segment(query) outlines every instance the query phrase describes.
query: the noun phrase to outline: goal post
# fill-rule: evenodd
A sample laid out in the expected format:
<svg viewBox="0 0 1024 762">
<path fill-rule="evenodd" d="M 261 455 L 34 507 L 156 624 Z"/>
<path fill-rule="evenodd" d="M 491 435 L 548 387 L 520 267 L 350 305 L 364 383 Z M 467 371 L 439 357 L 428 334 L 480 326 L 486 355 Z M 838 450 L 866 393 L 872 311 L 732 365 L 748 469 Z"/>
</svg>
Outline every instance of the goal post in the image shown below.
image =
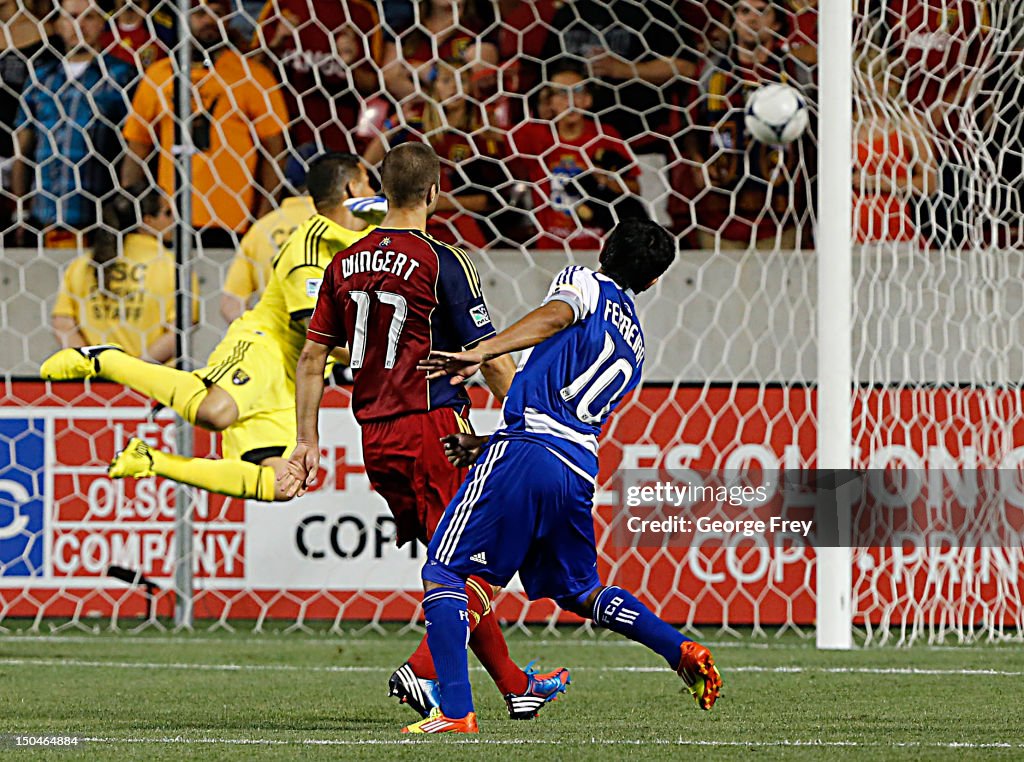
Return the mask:
<svg viewBox="0 0 1024 762">
<path fill-rule="evenodd" d="M 851 468 L 853 367 L 852 362 L 852 209 L 850 183 L 852 132 L 852 12 L 849 0 L 822 0 L 819 8 L 818 91 L 818 192 L 817 209 L 830 211 L 818 216 L 816 235 L 817 288 L 817 470 L 841 472 Z M 836 486 L 836 520 L 840 536 L 835 547 L 816 548 L 816 641 L 819 649 L 848 649 L 852 647 L 852 554 L 842 535 L 848 536 L 849 509 L 842 504 L 845 493 Z"/>
<path fill-rule="evenodd" d="M 175 115 L 174 128 L 174 168 L 175 184 L 174 205 L 178 220 L 191 220 L 193 208 L 192 185 L 194 147 L 192 137 L 193 111 L 191 86 L 192 49 L 188 21 L 192 6 L 190 0 L 178 0 L 175 47 L 171 52 L 177 63 L 173 85 Z M 192 629 L 194 619 L 193 532 L 193 514 L 196 504 L 195 489 L 179 483 L 175 488 L 174 547 L 174 588 L 175 592 L 174 623 L 177 628 Z M 193 328 L 192 323 L 194 294 L 189 285 L 192 281 L 194 240 L 189 227 L 183 226 L 183 234 L 175 236 L 176 294 L 176 361 L 178 369 L 191 370 L 193 355 Z M 191 424 L 179 416 L 175 438 L 175 451 L 186 458 L 194 455 L 194 436 Z"/>
</svg>

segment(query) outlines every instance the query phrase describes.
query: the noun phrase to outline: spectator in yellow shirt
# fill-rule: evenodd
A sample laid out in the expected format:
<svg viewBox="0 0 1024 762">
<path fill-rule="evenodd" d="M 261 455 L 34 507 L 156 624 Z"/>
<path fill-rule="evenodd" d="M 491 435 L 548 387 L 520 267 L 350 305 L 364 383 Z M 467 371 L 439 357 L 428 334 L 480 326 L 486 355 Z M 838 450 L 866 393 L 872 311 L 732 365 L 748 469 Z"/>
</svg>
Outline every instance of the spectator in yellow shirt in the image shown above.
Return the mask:
<svg viewBox="0 0 1024 762">
<path fill-rule="evenodd" d="M 155 189 L 117 193 L 102 206 L 103 223 L 96 231 L 93 251 L 79 256 L 66 268 L 52 316 L 52 326 L 59 344 L 64 348 L 113 343 L 120 344 L 130 355 L 161 364 L 173 358 L 175 351 L 175 259 L 165 246 L 173 234 L 173 213 L 162 193 Z"/>
<path fill-rule="evenodd" d="M 306 186 L 307 160 L 318 153 L 316 144 L 304 144 L 288 161 L 285 168 L 286 186 L 295 190 L 296 195 L 284 198 L 279 207 L 258 219 L 242 238 L 239 249 L 232 261 L 225 277 L 219 310 L 229 324 L 256 302 L 268 283 L 278 251 L 291 234 L 316 211 Z"/>
</svg>

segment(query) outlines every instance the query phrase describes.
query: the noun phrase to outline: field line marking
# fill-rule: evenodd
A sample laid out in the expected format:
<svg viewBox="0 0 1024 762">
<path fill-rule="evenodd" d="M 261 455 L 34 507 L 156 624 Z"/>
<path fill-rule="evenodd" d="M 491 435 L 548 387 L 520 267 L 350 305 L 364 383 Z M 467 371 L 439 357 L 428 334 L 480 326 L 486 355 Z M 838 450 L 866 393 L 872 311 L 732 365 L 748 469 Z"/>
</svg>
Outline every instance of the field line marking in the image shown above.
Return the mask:
<svg viewBox="0 0 1024 762">
<path fill-rule="evenodd" d="M 57 644 L 62 643 L 93 644 L 116 643 L 119 647 L 125 645 L 206 645 L 217 643 L 243 646 L 256 645 L 278 646 L 290 640 L 303 645 L 321 645 L 380 646 L 390 642 L 402 642 L 407 635 L 382 636 L 378 638 L 350 638 L 343 635 L 311 635 L 288 633 L 245 634 L 233 637 L 190 634 L 151 636 L 124 632 L 104 632 L 95 634 L 74 635 L 56 634 L 0 634 L 0 646 L 18 643 L 40 643 Z M 529 639 L 521 641 L 537 647 L 565 646 L 585 648 L 592 647 L 644 648 L 628 639 L 567 635 L 560 638 Z M 980 648 L 995 650 L 1020 647 L 1019 641 L 1008 641 L 1004 643 L 967 643 L 960 645 L 938 645 L 918 644 L 911 647 L 876 647 L 854 650 L 904 653 L 931 651 L 961 651 Z M 738 640 L 734 641 L 700 641 L 711 649 L 733 648 L 737 649 L 815 651 L 814 640 L 809 640 L 805 643 L 748 642 Z M 412 633 L 418 638 L 421 633 Z"/>
<path fill-rule="evenodd" d="M 998 742 L 869 742 L 839 740 L 831 741 L 820 739 L 789 739 L 750 741 L 733 741 L 709 739 L 571 739 L 513 739 L 449 738 L 445 742 L 464 745 L 535 746 L 590 745 L 712 747 L 839 747 L 957 749 L 1024 749 L 1024 743 Z M 296 746 L 398 746 L 423 743 L 423 739 L 311 739 L 294 740 L 265 738 L 162 737 L 86 737 L 81 738 L 86 743 L 112 744 L 212 744 L 235 745 Z"/>
<path fill-rule="evenodd" d="M 364 646 L 380 646 L 389 642 L 399 643 L 409 636 L 421 637 L 421 632 L 375 638 L 350 638 L 343 635 L 314 635 L 273 633 L 240 635 L 236 637 L 188 634 L 152 636 L 122 632 L 104 632 L 95 634 L 72 635 L 58 634 L 0 634 L 0 646 L 9 643 L 67 643 L 90 644 L 115 643 L 119 646 L 124 645 L 168 644 L 175 645 L 207 645 L 213 643 L 221 643 L 235 645 L 280 645 L 284 642 L 292 641 L 305 645 L 310 644 Z M 623 638 L 599 638 L 588 636 L 567 635 L 561 638 L 530 639 L 525 642 L 538 647 L 565 645 L 573 647 L 644 647 Z M 759 650 L 779 649 L 792 650 L 809 650 L 814 648 L 814 641 L 808 640 L 806 644 L 729 641 L 700 641 L 709 648 L 749 648 Z"/>
<path fill-rule="evenodd" d="M 0 665 L 138 669 L 158 670 L 162 669 L 237 672 L 279 671 L 284 672 L 368 673 L 386 673 L 388 667 L 311 665 L 207 663 L 177 662 L 134 662 L 67 659 L 56 657 L 0 657 Z M 984 669 L 939 669 L 908 667 L 817 667 L 740 665 L 726 666 L 722 667 L 727 673 L 800 674 L 804 673 L 927 676 L 973 676 L 1024 677 L 1024 671 L 1015 671 Z M 580 666 L 571 669 L 582 672 L 644 673 L 669 673 L 665 667 L 637 666 Z M 483 671 L 482 667 L 473 666 L 472 671 Z"/>
</svg>

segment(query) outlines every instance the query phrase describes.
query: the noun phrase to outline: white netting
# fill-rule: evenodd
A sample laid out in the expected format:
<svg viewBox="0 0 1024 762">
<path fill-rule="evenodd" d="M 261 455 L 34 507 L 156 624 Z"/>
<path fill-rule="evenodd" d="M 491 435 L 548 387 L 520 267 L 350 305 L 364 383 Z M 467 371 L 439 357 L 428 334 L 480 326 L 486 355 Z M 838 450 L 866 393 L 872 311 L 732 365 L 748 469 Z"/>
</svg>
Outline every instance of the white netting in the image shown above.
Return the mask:
<svg viewBox="0 0 1024 762">
<path fill-rule="evenodd" d="M 260 4 L 198 3 L 186 25 L 197 43 L 193 69 L 193 257 L 200 308 L 189 367 L 201 366 L 233 317 L 259 294 L 275 249 L 312 209 L 301 188 L 305 162 L 320 150 L 358 151 L 371 166 L 397 141 L 427 138 L 444 160 L 442 204 L 429 232 L 473 251 L 495 323 L 505 325 L 538 302 L 553 275 L 568 263 L 591 264 L 602 232 L 623 216 L 650 215 L 672 227 L 684 252 L 642 305 L 648 344 L 646 385 L 613 420 L 602 442 L 602 478 L 608 488 L 616 469 L 713 470 L 805 468 L 814 464 L 815 282 L 814 256 L 816 3 L 659 1 L 399 2 L 272 0 Z M 64 342 L 109 340 L 107 317 L 154 359 L 164 360 L 176 322 L 169 276 L 152 274 L 174 262 L 154 246 L 173 188 L 173 62 L 178 30 L 174 4 L 119 3 L 107 20 L 86 0 L 18 4 L 5 25 L 0 52 L 3 167 L 0 344 L 6 359 L 0 471 L 0 626 L 17 617 L 131 620 L 170 616 L 174 601 L 173 486 L 161 480 L 112 481 L 104 465 L 134 432 L 172 449 L 174 420 L 163 412 L 148 423 L 149 402 L 131 391 L 101 383 L 46 386 L 37 381 L 39 362 Z M 1021 4 L 1015 0 L 882 0 L 860 4 L 855 23 L 854 277 L 855 466 L 956 468 L 978 452 L 977 467 L 1010 467 L 1023 440 L 1018 383 L 1024 369 L 1015 325 L 1024 300 L 1021 283 Z M 201 496 L 195 514 L 195 615 L 218 624 L 325 619 L 336 624 L 416 621 L 421 551 L 395 550 L 387 511 L 362 474 L 358 434 L 343 386 L 329 393 L 322 419 L 325 472 L 320 490 L 285 506 Z M 602 489 L 596 514 L 602 574 L 639 592 L 665 618 L 706 630 L 814 627 L 814 552 L 794 547 L 708 541 L 701 547 L 635 547 L 622 537 L 609 492 Z M 1007 549 L 964 554 L 970 590 L 950 577 L 957 566 L 907 546 L 856 551 L 854 576 L 856 616 L 871 639 L 1014 634 L 1019 624 L 1019 556 Z M 813 117 L 807 135 L 786 146 L 762 146 L 745 133 L 742 111 L 751 91 L 772 80 L 800 88 Z M 523 623 L 547 620 L 555 607 L 509 594 L 498 605 L 502 617 Z M 489 430 L 497 411 L 478 389 L 477 429 Z M 100 269 L 89 247 L 114 225 Z M 216 453 L 216 436 L 198 433 L 196 454 Z"/>
<path fill-rule="evenodd" d="M 857 554 L 854 597 L 870 642 L 907 642 L 926 635 L 930 640 L 1021 637 L 1019 510 L 1015 496 L 1021 440 L 1021 357 L 1016 340 L 1021 302 L 1021 115 L 1019 105 L 1022 4 L 1009 2 L 897 2 L 861 8 L 855 35 L 855 227 L 863 244 L 855 263 L 854 363 L 861 385 L 854 428 L 855 458 L 863 468 L 899 468 L 908 477 L 899 483 L 903 502 L 920 513 L 893 510 L 890 544 Z"/>
</svg>

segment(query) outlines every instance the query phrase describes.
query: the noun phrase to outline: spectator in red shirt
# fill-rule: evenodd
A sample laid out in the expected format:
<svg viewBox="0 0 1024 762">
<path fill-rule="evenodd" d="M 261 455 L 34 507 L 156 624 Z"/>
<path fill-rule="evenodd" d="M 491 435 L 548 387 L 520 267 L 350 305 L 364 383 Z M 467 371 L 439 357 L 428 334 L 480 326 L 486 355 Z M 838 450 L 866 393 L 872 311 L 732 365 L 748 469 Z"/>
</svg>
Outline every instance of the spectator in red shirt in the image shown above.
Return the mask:
<svg viewBox="0 0 1024 762">
<path fill-rule="evenodd" d="M 442 60 L 473 64 L 474 81 L 492 79 L 498 59 L 498 51 L 493 37 L 494 19 L 490 4 L 479 0 L 421 0 L 418 4 L 417 21 L 409 29 L 399 30 L 398 38 L 385 44 L 382 70 L 386 89 L 392 98 L 399 102 L 406 119 L 417 119 L 422 112 L 423 102 L 422 94 L 426 92 L 435 61 Z"/>
<path fill-rule="evenodd" d="M 939 112 L 931 116 L 936 128 L 942 129 L 945 114 L 965 102 L 973 85 L 979 84 L 978 77 L 986 68 L 993 51 L 991 28 L 985 0 L 884 0 L 881 4 L 892 74 L 902 77 L 904 96 L 911 107 L 923 113 Z M 955 132 L 958 126 L 956 122 L 945 125 L 950 132 Z"/>
<path fill-rule="evenodd" d="M 818 39 L 817 29 L 818 25 L 818 0 L 789 0 L 789 6 L 792 12 L 792 22 L 790 35 L 786 43 L 791 56 L 812 72 L 816 70 Z"/>
<path fill-rule="evenodd" d="M 116 0 L 109 28 L 101 38 L 101 46 L 106 52 L 129 63 L 134 64 L 140 73 L 156 61 L 167 56 L 169 47 L 173 42 L 173 29 L 160 23 L 167 14 L 162 14 L 160 20 L 151 17 L 151 0 Z"/>
<path fill-rule="evenodd" d="M 561 0 L 502 0 L 499 4 L 501 23 L 498 35 L 499 59 L 502 63 L 501 88 L 503 94 L 493 110 L 498 112 L 498 125 L 508 127 L 522 119 L 527 110 L 520 99 L 509 97 L 509 93 L 527 96 L 535 92 L 541 77 L 542 56 L 554 16 L 562 4 Z"/>
<path fill-rule="evenodd" d="M 431 98 L 424 113 L 423 125 L 426 137 L 440 158 L 441 166 L 441 193 L 435 211 L 428 224 L 428 232 L 444 242 L 483 248 L 500 236 L 487 217 L 503 205 L 497 190 L 510 180 L 503 165 L 508 153 L 505 136 L 497 131 L 486 128 L 482 108 L 470 96 L 471 78 L 468 66 L 458 69 L 447 63 L 440 63 L 437 68 L 430 94 Z"/>
<path fill-rule="evenodd" d="M 510 136 L 510 152 L 518 160 L 517 176 L 533 184 L 534 216 L 541 233 L 532 246 L 544 249 L 599 249 L 602 235 L 619 219 L 647 215 L 642 204 L 630 195 L 639 193 L 639 169 L 631 151 L 613 127 L 601 125 L 589 112 L 593 101 L 581 69 L 572 63 L 564 62 L 550 67 L 546 97 L 550 111 L 555 115 L 553 122 L 531 120 L 513 131 Z"/>
<path fill-rule="evenodd" d="M 800 170 L 802 140 L 784 146 L 762 144 L 747 134 L 744 124 L 744 109 L 749 94 L 765 83 L 790 80 L 781 47 L 787 36 L 784 11 L 771 0 L 736 0 L 730 44 L 727 52 L 715 55 L 703 67 L 690 117 L 693 128 L 686 132 L 683 147 L 687 160 L 676 167 L 691 172 L 692 208 L 676 209 L 675 229 L 683 233 L 696 222 L 697 245 L 703 249 L 796 248 L 798 243 L 797 220 L 802 211 L 803 177 Z"/>
<path fill-rule="evenodd" d="M 978 110 L 976 101 L 986 73 L 992 69 L 998 36 L 992 33 L 986 0 L 882 0 L 880 7 L 889 61 L 889 74 L 902 82 L 902 95 L 910 113 L 929 133 L 936 155 L 938 170 L 937 189 L 928 197 L 919 197 L 920 207 L 917 212 L 921 234 L 932 247 L 958 247 L 974 242 L 984 235 L 985 222 L 974 211 L 987 191 L 977 183 L 977 157 L 987 149 L 972 127 Z"/>
<path fill-rule="evenodd" d="M 260 37 L 271 69 L 289 86 L 283 89 L 291 121 L 290 129 L 293 145 L 317 143 L 331 150 L 361 152 L 366 143 L 354 134 L 359 118 L 362 100 L 379 90 L 378 67 L 383 57 L 383 41 L 380 20 L 374 3 L 363 0 L 317 0 L 315 6 L 308 0 L 268 0 L 261 13 L 255 43 L 259 44 Z"/>
<path fill-rule="evenodd" d="M 856 79 L 858 97 L 854 99 L 854 162 L 852 178 L 853 196 L 853 228 L 858 242 L 888 241 L 907 242 L 918 240 L 918 226 L 914 209 L 921 197 L 933 193 L 937 186 L 936 163 L 931 139 L 918 122 L 909 115 L 907 107 L 898 94 L 896 85 L 879 64 L 884 58 L 880 50 L 869 42 L 855 46 L 855 60 L 860 70 Z"/>
<path fill-rule="evenodd" d="M 422 120 L 415 125 L 399 126 L 386 137 L 386 144 L 391 147 L 410 141 L 428 141 L 439 157 L 441 165 L 441 187 L 436 209 L 428 223 L 427 232 L 445 243 L 483 248 L 493 243 L 506 228 L 492 215 L 504 206 L 498 190 L 510 180 L 503 164 L 509 155 L 506 140 L 502 133 L 487 126 L 482 107 L 470 94 L 472 85 L 470 67 L 456 62 L 440 62 L 435 67 Z M 372 139 L 364 159 L 369 166 L 376 166 L 385 154 L 385 137 Z"/>
</svg>

